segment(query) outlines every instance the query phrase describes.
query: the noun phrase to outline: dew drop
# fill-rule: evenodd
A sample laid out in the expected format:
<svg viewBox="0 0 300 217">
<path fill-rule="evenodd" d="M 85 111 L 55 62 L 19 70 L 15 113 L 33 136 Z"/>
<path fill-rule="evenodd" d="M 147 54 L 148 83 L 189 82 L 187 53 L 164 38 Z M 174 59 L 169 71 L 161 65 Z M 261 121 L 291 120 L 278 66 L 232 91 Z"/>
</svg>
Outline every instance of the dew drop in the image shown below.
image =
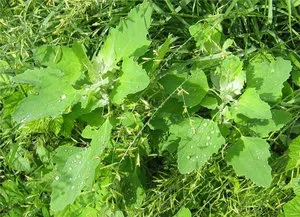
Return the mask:
<svg viewBox="0 0 300 217">
<path fill-rule="evenodd" d="M 74 184 L 71 188 L 73 190 L 75 188 Z"/>
<path fill-rule="evenodd" d="M 206 121 L 203 125 L 205 128 L 207 125 Z"/>
<path fill-rule="evenodd" d="M 76 157 L 77 159 L 81 159 L 82 158 L 81 154 L 77 154 Z"/>
<path fill-rule="evenodd" d="M 67 98 L 68 97 L 64 94 L 60 97 L 61 99 L 62 100 L 63 100 Z"/>
<path fill-rule="evenodd" d="M 59 180 L 59 176 L 55 176 L 55 180 Z"/>
<path fill-rule="evenodd" d="M 189 159 L 192 157 L 188 156 L 185 158 Z"/>
<path fill-rule="evenodd" d="M 212 138 L 209 136 L 207 136 L 207 140 L 210 140 Z"/>
</svg>

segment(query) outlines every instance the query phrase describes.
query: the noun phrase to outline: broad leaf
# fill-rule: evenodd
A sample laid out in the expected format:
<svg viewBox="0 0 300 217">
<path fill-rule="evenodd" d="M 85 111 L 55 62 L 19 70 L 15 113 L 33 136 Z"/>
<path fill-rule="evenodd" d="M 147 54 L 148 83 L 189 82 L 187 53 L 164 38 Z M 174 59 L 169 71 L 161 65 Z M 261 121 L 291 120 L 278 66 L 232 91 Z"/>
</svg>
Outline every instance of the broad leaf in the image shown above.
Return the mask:
<svg viewBox="0 0 300 217">
<path fill-rule="evenodd" d="M 272 132 L 280 130 L 282 127 L 292 119 L 292 115 L 287 111 L 278 110 L 274 109 L 275 110 L 271 110 L 272 115 L 272 119 L 250 119 L 245 117 L 241 117 L 241 122 L 238 122 L 241 126 L 246 127 L 246 130 L 250 130 L 250 134 L 252 134 L 255 136 L 262 137 L 266 137 Z"/>
<path fill-rule="evenodd" d="M 241 96 L 238 101 L 234 103 L 231 109 L 232 114 L 237 117 L 239 116 L 237 115 L 243 115 L 249 118 L 264 119 L 268 119 L 272 117 L 271 111 L 270 110 L 270 106 L 265 102 L 261 100 L 258 94 L 254 88 L 247 88 L 246 90 Z"/>
<path fill-rule="evenodd" d="M 289 159 L 286 168 L 286 170 L 288 170 L 296 168 L 300 165 L 300 136 L 298 136 L 290 143 L 288 153 Z"/>
<path fill-rule="evenodd" d="M 178 100 L 184 102 L 186 106 L 191 107 L 195 106 L 201 102 L 205 96 L 208 91 L 209 87 L 208 85 L 206 76 L 204 72 L 196 66 L 192 67 L 190 71 L 190 76 L 188 75 L 188 71 L 183 65 L 179 65 L 174 67 L 170 72 L 170 73 L 165 76 L 159 81 L 163 86 L 167 94 L 172 94 L 178 87 L 178 90 L 182 89 L 181 94 L 175 94 L 172 96 L 178 99 Z"/>
<path fill-rule="evenodd" d="M 33 58 L 38 61 L 43 65 L 46 66 L 51 67 L 51 68 L 60 70 L 64 73 L 65 79 L 69 81 L 67 82 L 73 83 L 80 77 L 83 70 L 83 63 L 86 64 L 86 59 L 83 59 L 81 54 L 78 51 L 78 45 L 74 44 L 73 48 L 71 48 L 64 46 L 42 46 L 35 49 Z"/>
<path fill-rule="evenodd" d="M 269 187 L 271 183 L 272 179 L 271 172 L 271 168 L 268 163 L 268 159 L 270 156 L 269 148 L 269 144 L 263 139 L 252 137 L 242 137 L 228 149 L 226 158 L 229 165 L 232 165 L 236 173 L 240 176 L 244 176 L 252 180 L 256 184 L 260 186 Z"/>
<path fill-rule="evenodd" d="M 91 143 L 89 148 L 84 148 L 68 146 L 60 146 L 56 151 L 57 153 L 53 159 L 56 164 L 56 175 L 52 184 L 52 188 L 51 203 L 50 205 L 52 210 L 56 212 L 61 210 L 68 205 L 73 203 L 84 187 L 90 187 L 94 180 L 95 170 L 100 163 L 100 159 L 99 157 L 102 153 L 104 149 L 108 144 L 110 137 L 112 126 L 107 119 L 106 122 L 97 130 L 93 130 L 89 127 L 86 128 L 84 132 L 84 136 L 92 139 Z"/>
<path fill-rule="evenodd" d="M 283 83 L 289 78 L 292 67 L 290 61 L 285 60 L 281 58 L 277 58 L 276 60 L 271 62 L 271 63 L 266 61 L 258 63 L 253 63 L 249 70 L 247 72 L 247 81 L 248 87 L 256 88 L 257 91 L 263 100 L 270 102 L 274 102 L 281 98 L 281 91 L 283 87 Z"/>
<path fill-rule="evenodd" d="M 131 10 L 128 15 L 127 19 L 122 20 L 116 28 L 110 29 L 110 32 L 98 55 L 94 60 L 99 72 L 101 73 L 105 73 L 115 68 L 116 63 L 120 61 L 121 59 L 132 56 L 139 56 L 143 54 L 146 50 L 150 44 L 150 42 L 147 38 L 148 30 L 151 23 L 151 19 L 152 9 L 148 2 L 144 2 Z"/>
<path fill-rule="evenodd" d="M 123 60 L 122 69 L 122 73 L 118 81 L 118 85 L 113 90 L 111 94 L 112 99 L 113 103 L 117 104 L 121 104 L 126 96 L 130 94 L 133 94 L 143 90 L 147 87 L 150 82 L 150 80 L 146 72 L 142 67 L 141 65 L 140 65 L 131 58 L 127 58 Z"/>
<path fill-rule="evenodd" d="M 28 93 L 28 97 L 24 98 L 12 116 L 15 121 L 19 123 L 22 122 L 26 122 L 46 117 L 52 117 L 54 118 L 61 114 L 75 101 L 78 91 L 73 88 L 70 83 L 70 80 L 66 78 L 64 72 L 63 74 L 60 70 L 48 68 L 46 69 L 40 69 L 28 70 L 23 73 L 15 76 L 14 81 L 20 83 L 27 83 L 36 86 L 35 93 Z"/>
<path fill-rule="evenodd" d="M 206 119 L 200 118 L 192 118 L 191 121 L 185 120 L 177 125 L 172 125 L 170 128 L 170 133 L 173 134 L 173 138 L 175 137 L 180 138 L 178 150 L 178 159 L 177 159 L 179 171 L 183 174 L 191 172 L 196 169 L 200 169 L 210 158 L 213 154 L 217 152 L 221 146 L 225 141 L 221 135 L 217 124 L 211 120 Z"/>
</svg>

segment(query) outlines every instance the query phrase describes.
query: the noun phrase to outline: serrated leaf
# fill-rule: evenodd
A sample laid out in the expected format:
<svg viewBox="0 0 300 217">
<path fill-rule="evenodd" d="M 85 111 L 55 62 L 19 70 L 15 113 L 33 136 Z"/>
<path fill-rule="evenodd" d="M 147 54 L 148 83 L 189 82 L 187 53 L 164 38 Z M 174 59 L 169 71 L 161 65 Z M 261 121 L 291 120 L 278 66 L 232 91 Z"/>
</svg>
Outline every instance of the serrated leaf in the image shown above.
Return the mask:
<svg viewBox="0 0 300 217">
<path fill-rule="evenodd" d="M 271 168 L 268 163 L 268 159 L 270 156 L 269 148 L 269 144 L 263 139 L 254 137 L 242 137 L 229 148 L 226 157 L 227 161 L 229 165 L 232 165 L 236 173 L 240 176 L 244 176 L 252 180 L 257 185 L 265 187 L 269 187 L 271 183 L 272 179 L 271 172 Z"/>
<path fill-rule="evenodd" d="M 290 61 L 285 60 L 281 58 L 277 58 L 275 61 L 269 62 L 265 61 L 261 62 L 252 63 L 252 67 L 247 72 L 247 83 L 248 87 L 255 88 L 262 99 L 269 102 L 274 102 L 281 98 L 281 91 L 283 87 L 283 83 L 289 78 L 292 67 Z"/>
<path fill-rule="evenodd" d="M 104 73 L 113 69 L 116 63 L 125 58 L 132 56 L 139 56 L 143 54 L 146 50 L 150 44 L 150 42 L 147 38 L 148 30 L 150 26 L 151 22 L 151 18 L 152 10 L 150 4 L 145 1 L 145 2 L 132 9 L 128 14 L 127 19 L 121 20 L 118 26 L 115 28 L 110 29 L 110 32 L 98 55 L 94 60 L 99 72 Z M 128 43 L 133 42 L 135 43 Z"/>
<path fill-rule="evenodd" d="M 142 67 L 141 65 L 140 65 L 131 58 L 127 58 L 123 60 L 122 69 L 122 73 L 118 81 L 118 86 L 114 88 L 111 94 L 111 98 L 114 104 L 120 104 L 123 102 L 124 98 L 130 94 L 133 94 L 143 90 L 149 85 L 150 81 L 150 80 L 146 72 Z"/>
<path fill-rule="evenodd" d="M 262 137 L 266 137 L 268 136 L 270 132 L 278 131 L 279 130 L 287 123 L 292 119 L 292 115 L 287 111 L 286 111 L 275 109 L 271 110 L 272 115 L 272 119 L 251 119 L 244 117 L 240 117 L 242 122 L 238 122 L 239 124 L 248 128 L 254 136 Z"/>
<path fill-rule="evenodd" d="M 211 120 L 200 118 L 192 118 L 190 123 L 190 120 L 185 120 L 177 125 L 172 125 L 170 128 L 170 133 L 175 137 L 180 138 L 178 149 L 178 159 L 177 159 L 179 171 L 183 174 L 191 172 L 196 169 L 200 169 L 210 158 L 213 154 L 217 152 L 221 146 L 225 141 L 221 135 L 217 124 Z"/>
<path fill-rule="evenodd" d="M 73 203 L 84 187 L 90 187 L 94 180 L 95 170 L 100 163 L 100 159 L 99 157 L 102 153 L 104 149 L 108 144 L 110 137 L 112 126 L 108 119 L 98 130 L 94 130 L 89 127 L 86 128 L 84 132 L 84 136 L 92 139 L 91 143 L 89 148 L 84 148 L 68 146 L 61 146 L 56 150 L 56 154 L 53 160 L 56 165 L 56 171 L 57 173 L 51 186 L 52 186 L 51 202 L 50 205 L 52 210 L 56 212 L 61 210 L 68 205 Z"/>
<path fill-rule="evenodd" d="M 173 68 L 168 75 L 165 76 L 159 81 L 163 86 L 166 93 L 169 94 L 173 93 L 177 88 L 183 88 L 182 95 L 178 95 L 174 94 L 173 97 L 178 99 L 179 101 L 184 102 L 186 106 L 191 107 L 195 106 L 201 102 L 205 96 L 208 91 L 209 87 L 208 85 L 206 76 L 204 72 L 195 65 L 190 71 L 190 77 L 188 74 L 188 70 L 182 65 L 178 65 Z"/>
<path fill-rule="evenodd" d="M 249 118 L 258 119 L 268 119 L 272 117 L 271 111 L 270 110 L 270 106 L 265 102 L 260 99 L 260 97 L 254 88 L 247 88 L 246 90 L 241 96 L 238 101 L 234 103 L 234 104 L 231 108 L 231 113 L 236 117 L 240 114 L 245 116 Z"/>
<path fill-rule="evenodd" d="M 241 89 L 242 91 L 246 78 L 246 74 L 244 70 L 243 72 L 243 63 L 238 57 L 234 56 L 231 56 L 222 61 L 221 65 L 217 68 L 215 72 L 211 74 L 211 79 L 216 89 L 220 91 L 220 95 L 224 102 L 232 101 L 234 96 L 241 94 Z"/>
<path fill-rule="evenodd" d="M 292 141 L 289 145 L 288 153 L 289 159 L 286 167 L 286 171 L 292 169 L 297 168 L 300 164 L 300 136 L 299 136 L 292 140 Z"/>
<path fill-rule="evenodd" d="M 47 68 L 45 69 L 40 69 L 28 70 L 21 74 L 15 76 L 14 81 L 20 83 L 26 83 L 31 84 L 36 86 L 35 93 L 29 93 L 27 97 L 22 100 L 19 106 L 13 114 L 12 116 L 15 121 L 19 123 L 31 121 L 46 117 L 56 117 L 64 112 L 68 106 L 72 105 L 78 93 L 71 85 L 69 81 L 61 71 L 56 69 Z"/>
</svg>

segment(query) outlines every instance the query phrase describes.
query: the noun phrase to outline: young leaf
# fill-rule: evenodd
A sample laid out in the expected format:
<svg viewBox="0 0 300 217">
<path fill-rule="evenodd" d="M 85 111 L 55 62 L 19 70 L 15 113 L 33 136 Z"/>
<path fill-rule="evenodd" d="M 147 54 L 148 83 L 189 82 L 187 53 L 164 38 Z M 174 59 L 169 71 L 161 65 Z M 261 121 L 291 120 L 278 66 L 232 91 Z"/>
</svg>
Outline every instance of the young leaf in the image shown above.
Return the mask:
<svg viewBox="0 0 300 217">
<path fill-rule="evenodd" d="M 231 109 L 232 114 L 236 117 L 238 117 L 238 115 L 243 115 L 249 118 L 266 119 L 268 119 L 272 117 L 271 111 L 270 110 L 270 106 L 265 102 L 261 100 L 258 94 L 254 88 L 247 88 L 245 92 L 242 95 L 237 102 L 236 101 Z"/>
<path fill-rule="evenodd" d="M 66 78 L 64 73 L 56 69 L 47 68 L 45 69 L 40 69 L 28 70 L 23 73 L 15 76 L 14 81 L 20 83 L 26 83 L 31 84 L 36 86 L 35 93 L 31 94 L 29 93 L 27 97 L 22 100 L 19 106 L 13 114 L 12 116 L 15 121 L 19 123 L 22 122 L 26 122 L 46 117 L 52 117 L 54 118 L 63 113 L 69 105 L 70 106 L 75 101 L 78 91 L 73 88 L 70 83 L 70 80 Z"/>
<path fill-rule="evenodd" d="M 241 70 L 243 69 L 243 63 L 239 58 L 235 56 L 231 56 L 222 61 L 221 66 L 217 68 L 215 72 L 211 74 L 211 79 L 214 85 L 220 92 L 221 97 L 225 102 L 232 101 L 234 96 L 239 95 L 241 94 L 241 90 L 242 90 L 246 79 L 246 75 L 245 71 Z"/>
<path fill-rule="evenodd" d="M 145 1 L 145 2 L 132 9 L 129 13 L 127 19 L 121 21 L 117 27 L 111 29 L 109 34 L 98 55 L 95 60 L 99 72 L 104 73 L 113 69 L 116 63 L 125 58 L 133 56 L 141 56 L 146 50 L 150 44 L 150 42 L 147 38 L 148 30 L 151 23 L 151 19 L 152 9 L 149 3 Z"/>
<path fill-rule="evenodd" d="M 60 146 L 56 151 L 57 153 L 53 159 L 56 164 L 56 169 L 57 173 L 51 186 L 52 186 L 51 202 L 50 205 L 52 210 L 56 212 L 62 210 L 68 205 L 73 203 L 84 187 L 90 187 L 94 180 L 95 170 L 99 164 L 100 160 L 99 155 L 101 155 L 104 149 L 108 144 L 110 137 L 112 126 L 107 119 L 106 122 L 97 130 L 93 130 L 89 127 L 85 129 L 84 136 L 92 139 L 90 147 L 86 149 L 84 148 L 68 146 Z"/>
<path fill-rule="evenodd" d="M 185 120 L 177 125 L 172 125 L 170 128 L 170 133 L 179 138 L 180 138 L 178 150 L 178 159 L 177 159 L 179 171 L 183 174 L 191 172 L 196 169 L 200 169 L 209 159 L 212 155 L 218 151 L 221 146 L 225 141 L 221 135 L 217 124 L 211 120 L 200 118 L 192 118 L 191 121 Z"/>
<path fill-rule="evenodd" d="M 196 46 L 205 51 L 209 53 L 214 53 L 221 50 L 220 43 L 222 35 L 222 28 L 220 24 L 217 24 L 218 20 L 212 16 L 205 19 L 206 22 L 200 22 L 191 26 L 190 25 L 189 31 L 191 35 L 195 40 L 196 42 Z"/>
<path fill-rule="evenodd" d="M 145 70 L 136 62 L 131 58 L 125 58 L 122 65 L 122 73 L 118 81 L 119 85 L 112 90 L 111 97 L 113 103 L 117 104 L 121 104 L 126 96 L 130 94 L 133 94 L 143 90 L 147 87 L 150 82 L 150 80 Z"/>
<path fill-rule="evenodd" d="M 289 146 L 289 150 L 288 153 L 289 159 L 286 167 L 286 171 L 296 168 L 300 165 L 300 136 L 299 136 L 292 140 L 292 141 Z"/>
<path fill-rule="evenodd" d="M 268 159 L 270 156 L 269 148 L 269 144 L 263 139 L 254 137 L 242 137 L 229 148 L 226 157 L 227 161 L 229 165 L 232 165 L 236 173 L 240 176 L 244 176 L 252 180 L 257 185 L 265 187 L 269 187 L 271 183 L 272 179 L 271 172 L 271 168 L 268 163 Z"/>
<path fill-rule="evenodd" d="M 281 98 L 281 91 L 283 87 L 283 83 L 289 78 L 292 67 L 290 61 L 285 60 L 281 58 L 278 58 L 270 63 L 266 61 L 258 63 L 253 63 L 252 66 L 247 72 L 247 81 L 248 87 L 255 88 L 262 99 L 269 102 L 274 102 Z"/>
</svg>

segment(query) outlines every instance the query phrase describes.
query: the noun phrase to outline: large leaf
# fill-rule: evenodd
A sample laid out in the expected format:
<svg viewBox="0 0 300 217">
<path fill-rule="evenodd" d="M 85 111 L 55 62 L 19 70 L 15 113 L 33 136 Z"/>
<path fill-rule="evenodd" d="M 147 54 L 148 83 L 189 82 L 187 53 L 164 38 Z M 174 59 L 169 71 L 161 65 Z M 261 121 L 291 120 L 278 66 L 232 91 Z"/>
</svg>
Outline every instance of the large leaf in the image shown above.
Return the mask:
<svg viewBox="0 0 300 217">
<path fill-rule="evenodd" d="M 108 144 L 110 137 L 112 126 L 108 119 L 98 130 L 94 130 L 89 127 L 86 128 L 83 134 L 87 137 L 92 139 L 91 143 L 89 148 L 84 148 L 69 146 L 62 146 L 57 149 L 56 152 L 55 158 L 53 159 L 56 164 L 56 175 L 52 184 L 51 207 L 52 211 L 59 211 L 63 209 L 68 205 L 73 203 L 84 187 L 90 187 L 94 180 L 95 170 L 100 163 L 100 159 L 99 157 L 102 153 L 104 149 Z"/>
<path fill-rule="evenodd" d="M 272 179 L 271 172 L 271 168 L 268 163 L 268 159 L 270 156 L 269 148 L 269 144 L 263 139 L 252 137 L 242 137 L 228 149 L 226 158 L 229 165 L 232 165 L 238 176 L 244 176 L 252 180 L 256 184 L 260 186 L 269 187 L 271 183 Z"/>
<path fill-rule="evenodd" d="M 122 65 L 122 73 L 118 81 L 118 86 L 111 92 L 112 101 L 117 104 L 121 104 L 127 95 L 136 93 L 146 88 L 150 82 L 150 80 L 145 70 L 136 62 L 131 58 L 125 58 Z"/>
<path fill-rule="evenodd" d="M 46 117 L 56 117 L 64 112 L 68 106 L 72 105 L 78 93 L 78 91 L 74 89 L 70 83 L 70 80 L 66 78 L 64 73 L 57 69 L 48 68 L 46 69 L 40 69 L 28 70 L 21 74 L 17 75 L 14 79 L 15 82 L 22 83 L 27 83 L 36 86 L 34 93 L 28 93 L 28 97 L 24 98 L 12 116 L 15 121 L 19 122 L 25 122 L 35 120 Z"/>
<path fill-rule="evenodd" d="M 110 70 L 114 68 L 116 63 L 120 61 L 121 59 L 132 56 L 139 56 L 143 54 L 146 50 L 150 44 L 150 42 L 147 38 L 148 30 L 150 26 L 151 22 L 151 18 L 152 10 L 151 6 L 145 1 L 144 3 L 139 5 L 131 10 L 128 15 L 127 19 L 122 20 L 116 28 L 112 28 L 107 38 L 95 60 L 94 60 L 100 73 L 105 73 Z"/>
<path fill-rule="evenodd" d="M 64 46 L 42 46 L 35 49 L 33 58 L 41 63 L 42 65 L 61 70 L 64 74 L 65 78 L 68 82 L 73 83 L 80 77 L 83 70 L 83 64 L 87 64 L 86 58 L 84 58 L 79 51 L 77 42 L 71 48 Z"/>
<path fill-rule="evenodd" d="M 272 117 L 271 111 L 270 110 L 270 106 L 265 102 L 261 100 L 258 94 L 254 88 L 247 88 L 245 92 L 242 95 L 237 102 L 234 103 L 231 110 L 234 115 L 234 116 L 238 117 L 238 115 L 243 115 L 249 118 L 264 119 L 268 119 Z"/>
<path fill-rule="evenodd" d="M 196 169 L 200 169 L 210 158 L 213 154 L 217 152 L 221 146 L 225 141 L 221 135 L 218 127 L 216 123 L 211 120 L 200 118 L 192 118 L 190 122 L 190 120 L 186 120 L 177 125 L 172 125 L 170 128 L 170 133 L 172 134 L 172 138 L 176 137 L 180 138 L 178 150 L 178 159 L 177 159 L 179 171 L 184 174 L 191 172 Z"/>
<path fill-rule="evenodd" d="M 292 67 L 290 61 L 285 60 L 281 58 L 277 58 L 276 60 L 271 62 L 271 63 L 266 61 L 258 63 L 253 63 L 247 73 L 247 81 L 248 87 L 256 88 L 256 89 L 263 100 L 272 102 L 280 99 L 282 94 L 281 91 L 283 87 L 283 83 L 289 78 Z"/>
<path fill-rule="evenodd" d="M 296 168 L 300 165 L 300 136 L 298 136 L 290 143 L 289 148 L 288 154 L 289 158 L 286 168 L 286 170 L 288 170 Z"/>
<path fill-rule="evenodd" d="M 174 94 L 173 96 L 179 100 L 184 102 L 186 106 L 191 107 L 195 106 L 201 102 L 205 96 L 208 91 L 209 87 L 207 81 L 206 75 L 199 67 L 195 66 L 190 70 L 190 76 L 188 71 L 184 65 L 179 65 L 171 69 L 169 74 L 168 74 L 158 81 L 163 85 L 165 93 L 169 94 L 173 93 L 177 89 L 183 89 L 181 95 Z"/>
<path fill-rule="evenodd" d="M 272 115 L 272 119 L 251 119 L 244 117 L 241 118 L 241 122 L 239 122 L 240 126 L 248 128 L 245 130 L 250 130 L 250 134 L 255 136 L 262 137 L 266 137 L 268 136 L 270 132 L 278 131 L 279 130 L 287 123 L 292 119 L 292 115 L 287 111 L 286 111 L 275 109 L 271 110 Z"/>
</svg>

